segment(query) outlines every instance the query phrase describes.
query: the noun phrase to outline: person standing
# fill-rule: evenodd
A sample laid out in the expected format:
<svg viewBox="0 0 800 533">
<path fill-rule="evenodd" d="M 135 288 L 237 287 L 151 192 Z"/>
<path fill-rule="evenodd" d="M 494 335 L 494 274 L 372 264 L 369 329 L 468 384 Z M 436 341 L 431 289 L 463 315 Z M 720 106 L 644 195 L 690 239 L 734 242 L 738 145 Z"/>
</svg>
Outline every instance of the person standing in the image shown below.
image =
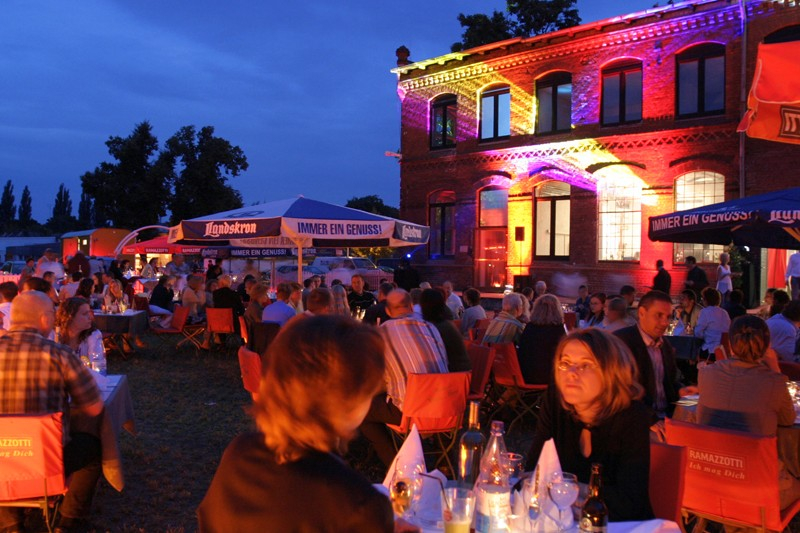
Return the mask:
<svg viewBox="0 0 800 533">
<path fill-rule="evenodd" d="M 654 278 L 652 289 L 661 291 L 669 295 L 671 290 L 671 276 L 668 271 L 664 268 L 664 264 L 663 260 L 659 259 L 656 261 L 657 273 Z"/>
<path fill-rule="evenodd" d="M 352 290 L 348 295 L 348 303 L 352 312 L 354 312 L 358 309 L 364 311 L 377 303 L 373 293 L 364 290 L 365 286 L 363 277 L 359 274 L 353 274 L 351 281 L 351 286 Z"/>
<path fill-rule="evenodd" d="M 700 295 L 703 289 L 709 285 L 707 275 L 705 271 L 697 265 L 696 258 L 692 256 L 686 256 L 685 263 L 688 269 L 687 276 L 685 283 L 685 288 L 692 290 L 695 294 L 696 300 L 700 298 Z"/>
<path fill-rule="evenodd" d="M 47 339 L 52 332 L 55 319 L 54 307 L 46 294 L 30 290 L 17 296 L 11 306 L 12 326 L 8 334 L 0 339 L 0 391 L 0 414 L 16 414 L 60 412 L 66 417 L 78 415 L 93 419 L 101 415 L 103 408 L 103 401 L 95 381 L 90 372 L 70 348 Z M 95 488 L 101 472 L 101 451 L 99 437 L 87 433 L 72 431 L 66 436 L 63 450 L 65 474 L 72 475 L 69 488 L 62 503 L 57 528 L 66 531 L 77 528 L 86 522 L 89 516 Z M 7 531 L 22 531 L 22 515 L 19 509 L 0 507 L 0 529 Z M 65 428 L 71 427 L 64 419 Z"/>
<path fill-rule="evenodd" d="M 727 303 L 729 294 L 733 290 L 731 269 L 729 264 L 730 256 L 728 253 L 724 252 L 719 255 L 719 264 L 717 267 L 717 277 L 716 290 L 721 294 L 721 300 L 723 304 Z"/>
<path fill-rule="evenodd" d="M 787 285 L 790 285 L 791 296 L 794 301 L 800 298 L 800 251 L 797 251 L 790 256 L 787 266 L 785 276 Z"/>
</svg>

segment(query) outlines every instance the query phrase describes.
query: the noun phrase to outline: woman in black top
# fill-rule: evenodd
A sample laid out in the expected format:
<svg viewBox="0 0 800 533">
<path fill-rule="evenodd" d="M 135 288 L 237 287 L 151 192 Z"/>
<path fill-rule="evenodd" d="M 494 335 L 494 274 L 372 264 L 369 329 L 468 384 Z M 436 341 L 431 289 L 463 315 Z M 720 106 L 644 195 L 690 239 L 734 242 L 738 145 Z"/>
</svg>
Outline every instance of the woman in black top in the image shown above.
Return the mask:
<svg viewBox="0 0 800 533">
<path fill-rule="evenodd" d="M 546 384 L 550 382 L 552 376 L 553 360 L 558 343 L 566 334 L 560 301 L 555 295 L 545 294 L 536 299 L 533 304 L 530 321 L 524 329 L 519 342 L 518 356 L 521 372 L 526 383 L 535 384 Z"/>
<path fill-rule="evenodd" d="M 153 289 L 150 299 L 150 305 L 157 307 L 170 313 L 174 311 L 174 305 L 173 301 L 174 297 L 174 291 L 171 289 L 175 279 L 174 276 L 164 275 L 159 280 L 157 284 Z"/>
<path fill-rule="evenodd" d="M 442 292 L 436 289 L 424 289 L 421 295 L 420 306 L 424 320 L 433 324 L 439 332 L 445 347 L 448 361 L 448 369 L 451 373 L 471 370 L 471 364 L 466 351 L 463 338 L 450 317 L 452 316 Z"/>
<path fill-rule="evenodd" d="M 636 376 L 636 364 L 628 348 L 616 337 L 596 328 L 588 328 L 571 333 L 563 339 L 556 350 L 555 389 L 547 396 L 540 412 L 533 443 L 528 455 L 528 469 L 535 467 L 544 444 L 549 438 L 554 440 L 563 471 L 574 473 L 582 483 L 589 483 L 592 463 L 601 463 L 603 495 L 612 521 L 643 520 L 653 516 L 648 496 L 650 433 L 649 427 L 654 421 L 652 411 L 638 400 L 644 392 Z"/>
</svg>

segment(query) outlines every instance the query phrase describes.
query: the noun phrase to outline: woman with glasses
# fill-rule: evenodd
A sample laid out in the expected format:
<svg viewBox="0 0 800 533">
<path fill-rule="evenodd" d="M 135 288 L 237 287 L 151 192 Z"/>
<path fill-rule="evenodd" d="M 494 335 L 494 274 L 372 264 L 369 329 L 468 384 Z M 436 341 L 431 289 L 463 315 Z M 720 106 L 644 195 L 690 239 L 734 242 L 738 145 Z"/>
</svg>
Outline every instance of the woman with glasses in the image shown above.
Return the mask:
<svg viewBox="0 0 800 533">
<path fill-rule="evenodd" d="M 603 322 L 605 317 L 604 308 L 606 300 L 606 294 L 601 292 L 591 295 L 589 303 L 589 314 L 586 320 L 585 327 L 600 327 Z"/>
<path fill-rule="evenodd" d="M 617 337 L 595 328 L 573 331 L 558 344 L 555 356 L 555 390 L 548 391 L 540 413 L 533 442 L 528 455 L 528 471 L 534 468 L 545 442 L 550 439 L 554 440 L 563 471 L 575 474 L 581 483 L 589 483 L 592 463 L 602 463 L 603 497 L 608 507 L 610 521 L 643 520 L 653 516 L 648 496 L 650 427 L 655 420 L 654 412 L 639 401 L 644 392 L 637 378 L 636 363 L 627 347 Z"/>
</svg>

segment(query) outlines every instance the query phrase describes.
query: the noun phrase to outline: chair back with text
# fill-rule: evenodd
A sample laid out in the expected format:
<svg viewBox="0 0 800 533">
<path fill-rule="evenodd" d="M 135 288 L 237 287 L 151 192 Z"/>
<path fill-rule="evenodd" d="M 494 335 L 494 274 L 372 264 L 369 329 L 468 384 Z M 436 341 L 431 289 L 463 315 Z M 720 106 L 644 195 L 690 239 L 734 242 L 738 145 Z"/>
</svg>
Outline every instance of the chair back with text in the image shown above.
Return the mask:
<svg viewBox="0 0 800 533">
<path fill-rule="evenodd" d="M 261 358 L 259 354 L 248 349 L 244 346 L 241 346 L 238 351 L 238 357 L 244 389 L 251 393 L 253 400 L 256 400 L 260 385 L 262 367 Z"/>
<path fill-rule="evenodd" d="M 0 507 L 37 507 L 42 510 L 49 532 L 53 527 L 60 498 L 66 491 L 63 455 L 63 435 L 62 412 L 37 415 L 0 415 L 0 441 L 3 445 L 0 455 Z"/>
<path fill-rule="evenodd" d="M 780 510 L 778 471 L 777 440 L 775 436 L 758 436 L 747 433 L 704 426 L 666 419 L 667 442 L 672 445 L 685 446 L 687 451 L 683 505 L 684 510 L 701 518 L 738 527 L 752 527 L 782 531 L 800 509 L 800 500 L 795 501 L 784 510 Z"/>
<path fill-rule="evenodd" d="M 472 401 L 483 401 L 485 397 L 491 374 L 494 357 L 494 351 L 489 347 L 478 344 L 470 343 L 467 346 L 467 354 L 471 363 L 472 375 L 467 400 Z"/>
<path fill-rule="evenodd" d="M 649 496 L 654 515 L 657 518 L 673 521 L 682 526 L 681 512 L 685 486 L 683 473 L 686 465 L 687 449 L 682 446 L 675 446 L 657 442 L 650 442 Z"/>
<path fill-rule="evenodd" d="M 207 328 L 210 333 L 229 334 L 234 333 L 235 329 L 234 330 L 233 310 L 230 308 L 206 308 L 207 324 Z"/>
</svg>

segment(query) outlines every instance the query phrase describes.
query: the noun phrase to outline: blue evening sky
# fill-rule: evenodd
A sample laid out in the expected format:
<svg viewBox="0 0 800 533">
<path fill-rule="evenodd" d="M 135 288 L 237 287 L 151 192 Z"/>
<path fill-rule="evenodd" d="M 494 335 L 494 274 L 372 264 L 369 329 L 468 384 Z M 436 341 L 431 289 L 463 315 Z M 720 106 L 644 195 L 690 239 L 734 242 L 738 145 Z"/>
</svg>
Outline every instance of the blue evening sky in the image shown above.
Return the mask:
<svg viewBox="0 0 800 533">
<path fill-rule="evenodd" d="M 241 192 L 246 204 L 301 195 L 342 204 L 352 197 L 379 194 L 388 205 L 399 205 L 399 164 L 383 153 L 399 149 L 399 101 L 396 94 L 395 49 L 402 44 L 410 48 L 412 61 L 444 55 L 463 32 L 456 15 L 504 10 L 505 0 L 407 0 L 399 2 L 308 0 L 292 1 L 220 0 L 83 0 L 79 2 L 6 0 L 0 24 L 0 186 L 12 179 L 17 203 L 26 184 L 32 190 L 33 216 L 42 223 L 50 216 L 58 183 L 66 183 L 77 215 L 81 174 L 110 159 L 104 143 L 110 135 L 128 136 L 138 122 L 149 120 L 161 144 L 183 125 L 215 126 L 216 134 L 243 148 L 251 168 L 230 183 Z M 651 8 L 656 0 L 578 0 L 579 11 L 584 23 Z"/>
</svg>

